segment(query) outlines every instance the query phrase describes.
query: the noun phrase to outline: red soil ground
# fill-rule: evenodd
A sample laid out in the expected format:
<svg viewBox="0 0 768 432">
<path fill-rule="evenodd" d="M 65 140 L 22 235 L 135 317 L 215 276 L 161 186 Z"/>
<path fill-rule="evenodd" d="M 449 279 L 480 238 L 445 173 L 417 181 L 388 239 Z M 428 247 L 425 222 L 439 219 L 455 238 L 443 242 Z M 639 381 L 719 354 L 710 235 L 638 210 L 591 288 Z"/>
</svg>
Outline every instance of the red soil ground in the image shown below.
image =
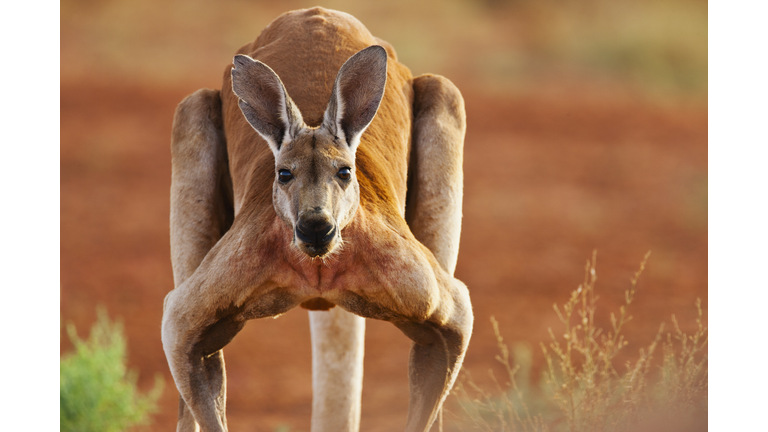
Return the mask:
<svg viewBox="0 0 768 432">
<path fill-rule="evenodd" d="M 542 360 L 537 341 L 547 341 L 547 328 L 563 333 L 551 304 L 564 302 L 582 280 L 584 263 L 597 248 L 601 320 L 607 325 L 609 312 L 616 310 L 644 253 L 653 251 L 630 312 L 635 317 L 627 326 L 627 359 L 652 340 L 660 324 L 675 313 L 685 329 L 692 329 L 697 296 L 707 305 L 707 107 L 681 108 L 660 107 L 625 98 L 611 99 L 524 97 L 495 99 L 465 91 L 469 127 L 466 139 L 464 220 L 457 276 L 470 287 L 476 320 L 475 331 L 464 365 L 480 378 L 495 362 L 496 349 L 489 317 L 496 316 L 506 341 L 526 343 L 534 349 L 535 378 Z M 105 305 L 111 317 L 122 317 L 129 345 L 129 366 L 140 371 L 139 385 L 144 389 L 151 386 L 155 373 L 164 376 L 166 385 L 154 423 L 148 430 L 174 431 L 178 397 L 162 351 L 160 333 L 163 297 L 173 287 L 169 254 L 170 127 L 175 104 L 197 88 L 146 88 L 63 81 L 61 95 L 61 322 L 73 321 L 83 335 L 94 321 L 96 305 Z M 278 319 L 252 321 L 225 350 L 229 379 L 228 416 L 231 430 L 271 431 L 283 424 L 294 430 L 309 431 L 311 402 L 311 356 L 307 313 L 299 308 Z M 407 408 L 407 359 L 410 342 L 390 324 L 368 320 L 361 430 L 372 431 L 400 430 L 404 424 Z M 61 353 L 72 347 L 62 330 Z"/>
</svg>

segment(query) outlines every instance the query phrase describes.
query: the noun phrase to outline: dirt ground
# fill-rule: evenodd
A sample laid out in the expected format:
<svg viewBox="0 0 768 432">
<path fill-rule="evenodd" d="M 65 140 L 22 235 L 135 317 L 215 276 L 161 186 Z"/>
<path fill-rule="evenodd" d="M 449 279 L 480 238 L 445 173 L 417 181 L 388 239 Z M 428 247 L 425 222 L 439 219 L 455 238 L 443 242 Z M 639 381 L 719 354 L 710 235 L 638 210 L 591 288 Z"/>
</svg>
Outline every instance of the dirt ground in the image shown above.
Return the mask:
<svg viewBox="0 0 768 432">
<path fill-rule="evenodd" d="M 465 176 L 464 220 L 457 276 L 469 286 L 477 323 L 464 365 L 482 382 L 488 368 L 494 367 L 496 349 L 489 318 L 495 315 L 507 342 L 528 344 L 534 351 L 534 379 L 543 360 L 537 342 L 548 340 L 547 328 L 562 334 L 552 303 L 563 303 L 582 280 L 584 263 L 597 248 L 601 320 L 608 324 L 608 312 L 616 310 L 642 257 L 649 250 L 653 251 L 630 311 L 634 318 L 627 328 L 629 359 L 652 340 L 660 324 L 676 314 L 684 329 L 692 329 L 697 296 L 707 308 L 707 106 L 663 106 L 628 97 L 557 97 L 549 94 L 497 98 L 464 89 L 468 118 L 464 168 Z M 75 322 L 82 336 L 94 321 L 97 304 L 106 306 L 110 316 L 123 319 L 129 347 L 129 366 L 139 371 L 140 387 L 149 389 L 156 374 L 164 376 L 166 386 L 154 424 L 146 430 L 174 431 L 178 397 L 161 348 L 160 331 L 163 298 L 173 286 L 169 250 L 170 127 L 175 105 L 196 87 L 157 88 L 71 80 L 61 84 L 61 322 Z M 285 424 L 290 430 L 309 431 L 311 403 L 311 356 L 307 312 L 298 308 L 277 319 L 252 321 L 225 350 L 229 380 L 228 415 L 231 430 L 272 431 Z M 408 402 L 407 377 L 408 340 L 390 324 L 368 320 L 361 430 L 372 431 L 399 430 L 404 426 Z M 62 330 L 61 353 L 72 347 Z"/>
</svg>

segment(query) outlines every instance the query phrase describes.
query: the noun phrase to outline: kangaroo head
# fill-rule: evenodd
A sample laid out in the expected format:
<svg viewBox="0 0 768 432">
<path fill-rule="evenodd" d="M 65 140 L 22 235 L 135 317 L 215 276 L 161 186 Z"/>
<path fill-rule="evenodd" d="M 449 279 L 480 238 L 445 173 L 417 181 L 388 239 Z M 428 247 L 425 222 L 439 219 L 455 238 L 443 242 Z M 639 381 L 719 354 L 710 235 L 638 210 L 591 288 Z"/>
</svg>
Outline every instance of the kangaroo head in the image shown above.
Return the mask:
<svg viewBox="0 0 768 432">
<path fill-rule="evenodd" d="M 275 179 L 273 185 L 273 204 L 277 215 L 294 230 L 293 243 L 302 251 L 312 257 L 328 256 L 342 244 L 341 230 L 352 220 L 359 203 L 359 189 L 355 168 L 355 155 L 361 136 L 376 114 L 383 95 L 386 79 L 387 53 L 381 46 L 371 46 L 359 52 L 346 61 L 337 75 L 322 124 L 316 128 L 305 125 L 300 112 L 287 93 L 280 79 L 270 67 L 245 55 L 236 55 L 232 72 L 233 91 L 238 97 L 241 110 L 248 122 L 266 141 L 275 156 Z"/>
</svg>

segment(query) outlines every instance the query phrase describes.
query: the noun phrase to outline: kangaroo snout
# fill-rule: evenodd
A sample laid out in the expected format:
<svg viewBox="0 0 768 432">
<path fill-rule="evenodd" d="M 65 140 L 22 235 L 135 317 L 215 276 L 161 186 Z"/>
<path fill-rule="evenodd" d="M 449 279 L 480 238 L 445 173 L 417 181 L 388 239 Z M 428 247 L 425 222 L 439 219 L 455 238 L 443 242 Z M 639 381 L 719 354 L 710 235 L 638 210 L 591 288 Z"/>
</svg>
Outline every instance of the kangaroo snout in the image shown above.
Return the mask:
<svg viewBox="0 0 768 432">
<path fill-rule="evenodd" d="M 300 221 L 297 226 L 296 233 L 300 240 L 306 243 L 310 243 L 315 245 L 319 245 L 330 242 L 335 235 L 335 226 L 327 220 L 317 220 Z"/>
<path fill-rule="evenodd" d="M 313 210 L 314 211 L 304 212 L 299 218 L 295 231 L 296 238 L 300 241 L 299 245 L 302 250 L 311 256 L 318 256 L 323 255 L 330 251 L 332 243 L 337 233 L 337 229 L 330 216 L 323 211 Z"/>
</svg>

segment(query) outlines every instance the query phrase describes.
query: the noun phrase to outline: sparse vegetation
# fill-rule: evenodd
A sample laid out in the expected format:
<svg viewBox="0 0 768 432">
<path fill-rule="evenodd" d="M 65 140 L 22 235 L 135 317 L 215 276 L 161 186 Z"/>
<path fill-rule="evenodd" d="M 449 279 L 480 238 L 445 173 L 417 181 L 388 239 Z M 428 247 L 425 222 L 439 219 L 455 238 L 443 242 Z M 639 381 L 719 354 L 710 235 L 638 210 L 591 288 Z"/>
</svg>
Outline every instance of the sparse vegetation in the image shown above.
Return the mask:
<svg viewBox="0 0 768 432">
<path fill-rule="evenodd" d="M 628 344 L 621 332 L 632 317 L 627 313 L 636 291 L 636 285 L 648 258 L 647 254 L 625 293 L 624 303 L 616 314 L 610 313 L 611 329 L 606 333 L 594 323 L 598 297 L 595 293 L 596 271 L 596 254 L 586 264 L 584 281 L 561 307 L 554 305 L 555 312 L 566 329 L 560 338 L 550 329 L 551 342 L 541 345 L 546 364 L 540 390 L 531 389 L 527 373 L 531 366 L 531 352 L 517 346 L 514 365 L 495 319 L 491 318 L 500 353 L 496 358 L 506 370 L 507 382 L 503 387 L 489 370 L 497 392 L 489 393 L 477 385 L 467 370 L 454 389 L 463 415 L 456 420 L 458 427 L 486 431 L 575 431 L 706 430 L 708 383 L 707 344 L 708 336 L 703 320 L 700 298 L 696 302 L 698 314 L 696 331 L 691 335 L 684 333 L 672 315 L 673 331 L 665 334 L 663 323 L 653 342 L 640 352 L 636 361 L 625 365 L 626 372 L 620 373 L 615 365 L 617 353 Z M 656 369 L 652 360 L 660 344 L 663 352 L 660 366 Z M 526 371 L 525 378 L 518 381 L 518 372 Z"/>
<path fill-rule="evenodd" d="M 75 352 L 62 357 L 60 364 L 60 431 L 95 432 L 103 432 L 122 431 L 133 425 L 148 423 L 149 415 L 157 410 L 156 403 L 163 389 L 163 383 L 161 377 L 156 377 L 154 388 L 145 395 L 141 395 L 136 386 L 136 374 L 126 368 L 126 345 L 121 322 L 110 322 L 105 310 L 99 309 L 97 323 L 95 323 L 87 340 L 80 339 L 73 324 L 67 324 L 68 334 L 75 347 Z"/>
</svg>

